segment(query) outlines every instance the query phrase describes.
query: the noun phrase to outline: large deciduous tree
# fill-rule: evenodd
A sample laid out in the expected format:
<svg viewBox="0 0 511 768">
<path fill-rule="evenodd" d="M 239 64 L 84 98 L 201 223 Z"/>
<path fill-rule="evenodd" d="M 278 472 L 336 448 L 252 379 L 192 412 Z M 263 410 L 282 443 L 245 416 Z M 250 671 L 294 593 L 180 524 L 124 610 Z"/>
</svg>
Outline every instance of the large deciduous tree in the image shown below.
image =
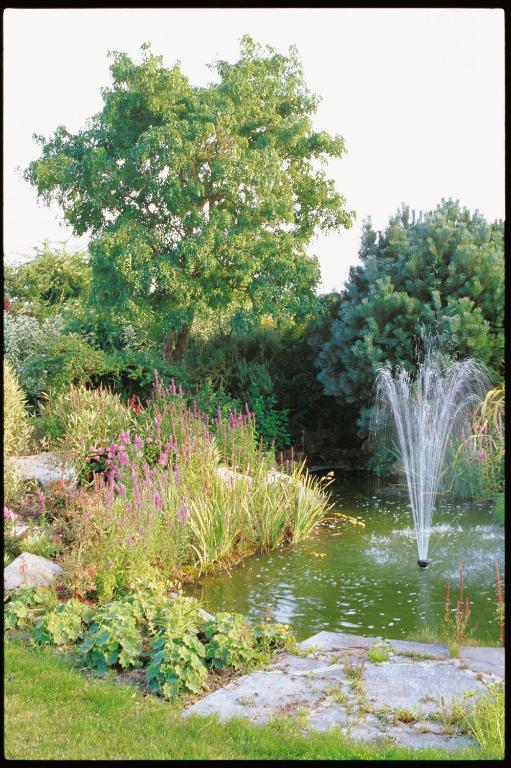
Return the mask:
<svg viewBox="0 0 511 768">
<path fill-rule="evenodd" d="M 169 69 L 143 45 L 142 63 L 135 63 L 126 53 L 113 53 L 111 86 L 102 90 L 103 107 L 78 134 L 59 127 L 51 138 L 35 137 L 42 147 L 40 158 L 30 164 L 24 175 L 46 202 L 57 201 L 76 234 L 91 234 L 92 300 L 115 320 L 128 314 L 132 323 L 150 327 L 155 337 L 161 338 L 168 359 L 180 360 L 186 345 L 193 319 L 201 310 L 241 306 L 257 313 L 288 313 L 312 300 L 320 275 L 317 259 L 306 250 L 316 232 L 350 227 L 354 214 L 345 210 L 345 201 L 320 165 L 345 153 L 344 140 L 313 129 L 312 119 L 319 100 L 307 90 L 296 50 L 285 56 L 243 37 L 239 62 L 215 62 L 216 81 L 205 87 L 193 87 L 177 65 Z"/>
<path fill-rule="evenodd" d="M 393 217 L 384 233 L 375 233 L 369 221 L 365 224 L 360 252 L 361 264 L 351 268 L 349 281 L 341 298 L 339 310 L 318 358 L 320 369 L 319 377 L 327 394 L 337 396 L 342 404 L 359 412 L 362 434 L 366 428 L 376 368 L 386 362 L 402 366 L 412 372 L 416 365 L 417 350 L 423 336 L 440 336 L 447 352 L 458 356 L 471 355 L 482 361 L 496 381 L 503 375 L 504 320 L 504 298 L 503 221 L 489 223 L 477 212 L 473 214 L 456 202 L 447 199 L 434 210 L 417 217 L 405 206 Z"/>
</svg>

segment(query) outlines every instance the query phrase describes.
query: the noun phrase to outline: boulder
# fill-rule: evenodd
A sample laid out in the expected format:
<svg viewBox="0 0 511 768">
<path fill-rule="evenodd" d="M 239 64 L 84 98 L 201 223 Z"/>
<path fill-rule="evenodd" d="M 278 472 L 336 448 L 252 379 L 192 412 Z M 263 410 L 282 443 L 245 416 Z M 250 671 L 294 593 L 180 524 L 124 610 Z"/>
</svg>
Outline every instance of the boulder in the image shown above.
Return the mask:
<svg viewBox="0 0 511 768">
<path fill-rule="evenodd" d="M 253 478 L 250 476 L 245 474 L 239 473 L 226 467 L 218 467 L 216 471 L 219 477 L 226 482 L 229 482 L 233 484 L 239 481 L 244 480 L 250 484 L 253 482 Z"/>
<path fill-rule="evenodd" d="M 289 475 L 285 473 L 275 470 L 271 470 L 267 475 L 267 484 L 274 484 L 278 482 L 285 483 L 283 484 L 288 484 L 293 482 L 293 478 Z"/>
<path fill-rule="evenodd" d="M 54 481 L 59 481 L 62 477 L 66 485 L 75 487 L 77 480 L 77 472 L 73 467 L 63 461 L 62 457 L 58 453 L 50 452 L 44 452 L 39 454 L 13 457 L 13 461 L 17 472 L 24 480 L 36 480 L 44 488 Z"/>
<path fill-rule="evenodd" d="M 4 568 L 4 591 L 9 591 L 24 587 L 47 586 L 51 585 L 63 571 L 62 567 L 56 563 L 43 557 L 24 552 Z"/>
</svg>

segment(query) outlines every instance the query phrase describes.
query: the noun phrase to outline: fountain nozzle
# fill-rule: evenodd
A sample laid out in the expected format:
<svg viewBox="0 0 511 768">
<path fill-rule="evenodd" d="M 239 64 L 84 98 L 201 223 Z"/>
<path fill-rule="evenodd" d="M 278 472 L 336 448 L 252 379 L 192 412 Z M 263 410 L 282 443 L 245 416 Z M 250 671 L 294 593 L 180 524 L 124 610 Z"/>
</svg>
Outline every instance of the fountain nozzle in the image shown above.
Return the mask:
<svg viewBox="0 0 511 768">
<path fill-rule="evenodd" d="M 429 561 L 425 560 L 418 560 L 417 563 L 421 568 L 426 568 L 429 563 Z"/>
</svg>

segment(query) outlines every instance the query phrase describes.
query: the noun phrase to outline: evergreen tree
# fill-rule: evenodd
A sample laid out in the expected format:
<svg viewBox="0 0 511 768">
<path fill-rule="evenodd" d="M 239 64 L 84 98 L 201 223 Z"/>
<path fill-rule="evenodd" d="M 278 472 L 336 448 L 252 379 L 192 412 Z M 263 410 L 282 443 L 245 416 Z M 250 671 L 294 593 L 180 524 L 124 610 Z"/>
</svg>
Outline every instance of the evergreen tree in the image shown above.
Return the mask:
<svg viewBox="0 0 511 768">
<path fill-rule="evenodd" d="M 503 376 L 504 304 L 503 221 L 489 223 L 477 212 L 472 214 L 457 202 L 445 199 L 435 210 L 417 217 L 404 205 L 391 220 L 384 233 L 375 233 L 369 220 L 364 226 L 360 252 L 361 264 L 351 268 L 349 280 L 341 299 L 338 315 L 331 325 L 330 336 L 324 344 L 318 357 L 319 375 L 326 393 L 338 397 L 341 403 L 358 410 L 361 435 L 366 429 L 376 367 L 386 362 L 414 370 L 422 335 L 441 335 L 447 352 L 456 356 L 471 355 L 484 362 L 495 381 Z"/>
</svg>

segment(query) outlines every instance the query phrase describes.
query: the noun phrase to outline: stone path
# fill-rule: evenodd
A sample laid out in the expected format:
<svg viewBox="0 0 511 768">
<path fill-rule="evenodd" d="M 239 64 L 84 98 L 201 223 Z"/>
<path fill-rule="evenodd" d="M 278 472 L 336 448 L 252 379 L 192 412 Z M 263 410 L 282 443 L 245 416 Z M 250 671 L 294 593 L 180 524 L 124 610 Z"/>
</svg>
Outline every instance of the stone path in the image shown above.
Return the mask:
<svg viewBox="0 0 511 768">
<path fill-rule="evenodd" d="M 278 715 L 302 714 L 307 727 L 321 731 L 337 725 L 351 739 L 370 741 L 385 738 L 408 747 L 441 747 L 452 750 L 475 744 L 472 738 L 459 730 L 449 717 L 450 710 L 459 701 L 465 706 L 487 691 L 487 684 L 504 680 L 504 648 L 463 648 L 458 659 L 450 658 L 445 645 L 394 640 L 388 641 L 340 633 L 321 632 L 298 645 L 300 655 L 283 652 L 268 668 L 244 676 L 196 702 L 185 710 L 185 715 L 218 715 L 223 721 L 235 716 L 248 717 L 253 723 L 264 723 Z M 387 659 L 377 663 L 377 651 Z"/>
</svg>

